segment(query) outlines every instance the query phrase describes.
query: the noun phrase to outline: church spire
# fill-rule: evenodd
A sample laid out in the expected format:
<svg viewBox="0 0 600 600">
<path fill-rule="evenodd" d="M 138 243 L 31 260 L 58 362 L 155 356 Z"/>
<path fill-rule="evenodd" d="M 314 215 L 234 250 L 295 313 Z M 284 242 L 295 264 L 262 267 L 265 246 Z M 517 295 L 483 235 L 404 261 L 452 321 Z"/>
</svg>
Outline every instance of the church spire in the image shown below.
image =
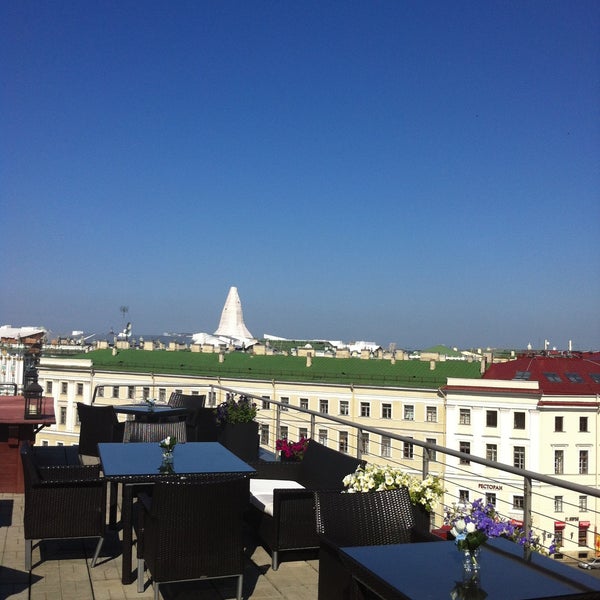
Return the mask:
<svg viewBox="0 0 600 600">
<path fill-rule="evenodd" d="M 230 289 L 222 311 L 219 327 L 214 334 L 238 339 L 252 339 L 253 337 L 244 323 L 241 302 L 238 293 L 237 287 L 232 286 Z"/>
</svg>

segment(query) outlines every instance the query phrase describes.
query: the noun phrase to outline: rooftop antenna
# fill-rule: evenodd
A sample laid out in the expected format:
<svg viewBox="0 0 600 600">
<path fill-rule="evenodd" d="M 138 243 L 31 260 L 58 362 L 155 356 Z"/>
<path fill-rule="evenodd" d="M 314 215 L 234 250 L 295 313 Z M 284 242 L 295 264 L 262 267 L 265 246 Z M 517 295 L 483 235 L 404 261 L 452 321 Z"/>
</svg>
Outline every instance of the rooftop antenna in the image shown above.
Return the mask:
<svg viewBox="0 0 600 600">
<path fill-rule="evenodd" d="M 129 311 L 129 307 L 125 305 L 121 305 L 123 306 L 120 306 L 120 311 L 122 315 L 123 322 L 125 322 L 125 316 Z"/>
</svg>

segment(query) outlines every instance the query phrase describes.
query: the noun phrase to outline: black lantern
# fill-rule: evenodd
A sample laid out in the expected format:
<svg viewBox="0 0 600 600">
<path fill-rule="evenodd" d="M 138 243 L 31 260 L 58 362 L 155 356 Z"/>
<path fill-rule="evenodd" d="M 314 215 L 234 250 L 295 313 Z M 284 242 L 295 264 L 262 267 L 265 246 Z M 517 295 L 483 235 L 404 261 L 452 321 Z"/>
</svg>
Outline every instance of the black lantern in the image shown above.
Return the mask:
<svg viewBox="0 0 600 600">
<path fill-rule="evenodd" d="M 35 380 L 26 386 L 24 390 L 25 408 L 24 419 L 38 419 L 43 413 L 42 409 L 43 387 Z"/>
</svg>

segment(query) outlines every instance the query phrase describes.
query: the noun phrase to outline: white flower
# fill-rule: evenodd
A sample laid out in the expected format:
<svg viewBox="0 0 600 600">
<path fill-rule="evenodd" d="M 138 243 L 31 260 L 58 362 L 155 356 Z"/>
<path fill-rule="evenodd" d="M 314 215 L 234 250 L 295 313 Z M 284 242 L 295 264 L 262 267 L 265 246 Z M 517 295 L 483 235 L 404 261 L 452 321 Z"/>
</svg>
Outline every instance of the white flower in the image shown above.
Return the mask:
<svg viewBox="0 0 600 600">
<path fill-rule="evenodd" d="M 471 522 L 470 522 L 466 524 L 466 532 L 468 533 L 472 533 L 476 531 L 476 527 L 475 523 Z"/>
</svg>

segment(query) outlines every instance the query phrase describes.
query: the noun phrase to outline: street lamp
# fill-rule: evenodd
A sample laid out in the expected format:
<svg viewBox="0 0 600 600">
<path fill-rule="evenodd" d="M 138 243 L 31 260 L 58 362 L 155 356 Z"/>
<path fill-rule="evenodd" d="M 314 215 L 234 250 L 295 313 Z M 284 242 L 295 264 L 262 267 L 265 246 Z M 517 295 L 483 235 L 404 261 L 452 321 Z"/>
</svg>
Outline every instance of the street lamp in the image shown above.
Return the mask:
<svg viewBox="0 0 600 600">
<path fill-rule="evenodd" d="M 43 413 L 42 407 L 43 393 L 43 389 L 36 379 L 28 384 L 24 390 L 25 406 L 24 419 L 38 419 Z"/>
</svg>

